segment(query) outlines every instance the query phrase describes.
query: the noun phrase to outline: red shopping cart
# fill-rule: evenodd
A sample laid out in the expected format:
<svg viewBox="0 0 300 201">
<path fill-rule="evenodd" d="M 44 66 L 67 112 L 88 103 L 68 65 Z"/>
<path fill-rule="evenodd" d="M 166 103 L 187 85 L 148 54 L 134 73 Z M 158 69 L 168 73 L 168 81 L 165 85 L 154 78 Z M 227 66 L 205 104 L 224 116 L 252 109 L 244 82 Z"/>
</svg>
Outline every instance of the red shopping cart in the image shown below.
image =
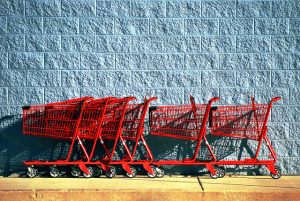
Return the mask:
<svg viewBox="0 0 300 201">
<path fill-rule="evenodd" d="M 110 164 L 113 165 L 122 165 L 122 167 L 125 171 L 127 176 L 131 178 L 136 177 L 137 171 L 134 165 L 142 165 L 147 172 L 149 177 L 155 177 L 155 167 L 151 166 L 151 162 L 153 161 L 153 155 L 144 137 L 144 124 L 148 109 L 151 101 L 157 100 L 156 96 L 148 99 L 145 98 L 143 103 L 137 104 L 128 104 L 124 118 L 122 126 L 122 134 L 120 135 L 120 139 L 121 143 L 127 154 L 123 157 L 118 160 L 111 161 Z M 144 148 L 144 154 L 137 156 L 137 148 Z"/>
<path fill-rule="evenodd" d="M 278 179 L 281 175 L 281 171 L 279 167 L 275 165 L 277 159 L 276 154 L 267 136 L 267 122 L 269 117 L 273 102 L 280 100 L 280 97 L 276 97 L 271 100 L 269 104 L 256 104 L 253 97 L 252 99 L 252 103 L 248 105 L 222 106 L 218 106 L 211 111 L 210 123 L 211 128 L 210 130 L 212 135 L 233 138 L 241 138 L 253 140 L 258 141 L 256 150 L 255 154 L 253 158 L 247 158 L 243 160 L 221 160 L 216 163 L 216 165 L 265 165 L 269 170 L 272 178 Z M 270 152 L 269 159 L 265 160 L 261 160 L 258 158 L 261 148 L 263 141 L 265 141 L 268 148 Z M 220 173 L 221 177 L 225 175 L 225 168 L 222 168 L 224 172 Z"/>
<path fill-rule="evenodd" d="M 217 173 L 213 166 L 214 162 L 216 162 L 216 158 L 206 138 L 206 127 L 209 115 L 210 110 L 213 102 L 214 102 L 220 99 L 218 97 L 210 99 L 209 104 L 195 104 L 194 98 L 190 97 L 191 103 L 190 105 L 159 106 L 151 108 L 150 113 L 150 132 L 152 135 L 175 138 L 184 140 L 188 140 L 196 142 L 196 146 L 192 158 L 189 158 L 181 160 L 164 160 L 154 161 L 153 164 L 158 166 L 167 165 L 205 165 L 210 172 L 212 177 L 216 177 Z M 210 161 L 198 160 L 198 157 L 201 141 L 204 141 L 209 151 L 211 157 Z"/>
<path fill-rule="evenodd" d="M 85 166 L 85 163 L 90 163 L 93 156 L 98 134 L 105 112 L 105 110 L 110 100 L 115 99 L 111 97 L 93 100 L 91 97 L 85 97 L 61 102 L 25 107 L 23 107 L 23 133 L 27 135 L 32 135 L 71 141 L 67 157 L 63 160 L 49 161 L 25 161 L 24 163 L 28 169 L 27 173 L 29 177 L 35 177 L 37 173 L 37 166 L 50 166 L 50 175 L 57 178 L 60 174 L 59 170 L 56 166 L 72 166 L 71 174 L 74 176 L 79 176 L 80 172 L 80 168 L 84 172 L 84 176 L 89 177 L 91 176 L 91 168 Z M 83 153 L 83 158 L 79 160 L 72 160 L 71 156 L 74 151 L 76 144 L 77 141 Z M 86 149 L 85 140 L 94 140 L 94 145 L 90 152 Z"/>
</svg>

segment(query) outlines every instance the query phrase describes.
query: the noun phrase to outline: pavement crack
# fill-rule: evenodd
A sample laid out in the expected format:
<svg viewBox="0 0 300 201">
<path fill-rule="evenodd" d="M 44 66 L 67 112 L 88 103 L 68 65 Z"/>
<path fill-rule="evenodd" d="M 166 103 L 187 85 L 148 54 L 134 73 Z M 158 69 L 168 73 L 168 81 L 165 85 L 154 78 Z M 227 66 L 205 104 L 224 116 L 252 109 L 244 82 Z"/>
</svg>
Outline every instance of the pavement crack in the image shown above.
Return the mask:
<svg viewBox="0 0 300 201">
<path fill-rule="evenodd" d="M 202 190 L 203 192 L 204 190 L 204 189 L 203 185 L 200 180 L 199 176 L 197 176 L 197 179 L 200 186 Z"/>
</svg>

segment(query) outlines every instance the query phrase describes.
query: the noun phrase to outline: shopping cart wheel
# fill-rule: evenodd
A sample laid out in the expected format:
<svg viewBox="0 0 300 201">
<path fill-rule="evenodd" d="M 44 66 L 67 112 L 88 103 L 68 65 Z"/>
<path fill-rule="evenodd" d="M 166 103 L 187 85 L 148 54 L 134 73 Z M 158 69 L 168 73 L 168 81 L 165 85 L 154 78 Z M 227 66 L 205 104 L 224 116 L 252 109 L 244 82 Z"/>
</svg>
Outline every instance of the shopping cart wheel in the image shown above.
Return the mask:
<svg viewBox="0 0 300 201">
<path fill-rule="evenodd" d="M 148 172 L 147 173 L 147 174 L 149 178 L 153 178 L 156 177 L 157 173 L 156 168 L 157 167 L 151 166 L 151 168 L 153 172 L 152 174 Z"/>
<path fill-rule="evenodd" d="M 219 178 L 219 171 L 220 170 L 216 169 L 215 168 L 216 174 L 214 174 L 211 172 L 210 171 L 210 176 L 212 179 L 216 179 Z"/>
<path fill-rule="evenodd" d="M 33 166 L 28 166 L 27 169 L 27 173 L 28 177 L 32 178 L 36 177 L 37 173 L 37 168 L 36 168 Z"/>
<path fill-rule="evenodd" d="M 100 177 L 102 174 L 102 170 L 101 166 L 98 165 L 94 167 L 94 177 Z"/>
<path fill-rule="evenodd" d="M 274 174 L 270 173 L 270 176 L 274 179 L 279 179 L 281 176 L 281 168 L 279 166 L 275 166 L 276 174 Z"/>
<path fill-rule="evenodd" d="M 54 178 L 59 177 L 60 173 L 59 169 L 55 166 L 51 166 L 50 169 L 50 173 L 49 171 L 50 176 Z"/>
<path fill-rule="evenodd" d="M 221 178 L 223 178 L 224 177 L 226 172 L 226 168 L 223 166 L 217 166 L 218 173 L 219 173 L 218 177 Z"/>
<path fill-rule="evenodd" d="M 116 167 L 112 166 L 111 165 L 109 171 L 106 172 L 106 176 L 107 178 L 111 178 L 115 176 L 116 174 Z"/>
<path fill-rule="evenodd" d="M 87 166 L 87 168 L 89 172 L 88 174 L 87 174 L 83 172 L 83 176 L 86 178 L 90 178 L 94 176 L 94 170 L 92 166 Z"/>
<path fill-rule="evenodd" d="M 71 172 L 70 172 L 73 177 L 79 177 L 81 174 L 81 170 L 76 166 L 72 166 L 71 168 Z"/>
<path fill-rule="evenodd" d="M 132 172 L 131 174 L 127 172 L 126 173 L 127 177 L 132 178 L 136 176 L 137 175 L 137 171 L 135 167 L 131 166 L 130 168 Z"/>
<path fill-rule="evenodd" d="M 156 171 L 157 173 L 156 177 L 160 178 L 164 176 L 165 175 L 165 171 L 163 167 L 156 167 Z"/>
</svg>

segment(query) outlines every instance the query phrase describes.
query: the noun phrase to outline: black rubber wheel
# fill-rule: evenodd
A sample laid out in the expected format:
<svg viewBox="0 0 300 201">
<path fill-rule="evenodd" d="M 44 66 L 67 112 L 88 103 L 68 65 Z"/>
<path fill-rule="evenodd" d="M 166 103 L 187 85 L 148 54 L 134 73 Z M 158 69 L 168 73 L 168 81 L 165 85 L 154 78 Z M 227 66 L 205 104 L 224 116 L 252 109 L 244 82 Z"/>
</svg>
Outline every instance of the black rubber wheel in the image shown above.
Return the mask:
<svg viewBox="0 0 300 201">
<path fill-rule="evenodd" d="M 279 179 L 281 176 L 281 168 L 279 166 L 275 166 L 276 174 L 274 174 L 270 173 L 270 176 L 274 179 Z"/>
<path fill-rule="evenodd" d="M 116 173 L 116 167 L 112 166 L 110 166 L 110 170 L 106 172 L 106 176 L 107 178 L 111 178 L 115 177 Z"/>
<path fill-rule="evenodd" d="M 151 175 L 148 171 L 147 174 L 149 178 L 153 178 L 156 177 L 157 173 L 156 168 L 157 167 L 151 166 L 151 168 L 153 172 Z"/>
<path fill-rule="evenodd" d="M 51 177 L 56 178 L 60 176 L 60 172 L 59 169 L 55 166 L 51 166 L 50 168 L 50 172 L 49 173 Z"/>
<path fill-rule="evenodd" d="M 163 167 L 156 167 L 156 171 L 157 173 L 156 177 L 160 178 L 164 177 L 165 173 L 165 171 Z"/>
<path fill-rule="evenodd" d="M 136 176 L 137 175 L 137 171 L 135 167 L 131 166 L 130 168 L 132 172 L 131 174 L 127 172 L 126 173 L 127 177 L 132 178 Z"/>
<path fill-rule="evenodd" d="M 70 174 L 74 177 L 79 177 L 81 174 L 81 170 L 76 166 L 72 166 L 71 169 Z"/>
<path fill-rule="evenodd" d="M 225 176 L 226 172 L 226 168 L 223 166 L 219 166 L 217 167 L 218 171 L 219 175 L 218 174 L 219 178 L 223 178 Z"/>
<path fill-rule="evenodd" d="M 89 171 L 89 173 L 87 174 L 83 172 L 83 176 L 86 178 L 90 178 L 94 176 L 94 170 L 92 166 L 87 166 L 87 168 Z"/>
<path fill-rule="evenodd" d="M 37 173 L 37 168 L 36 168 L 32 166 L 28 166 L 27 169 L 27 173 L 26 173 L 28 177 L 32 178 L 36 177 Z"/>
<path fill-rule="evenodd" d="M 98 165 L 94 167 L 94 177 L 100 177 L 102 174 L 102 170 L 101 166 L 98 166 Z"/>
</svg>

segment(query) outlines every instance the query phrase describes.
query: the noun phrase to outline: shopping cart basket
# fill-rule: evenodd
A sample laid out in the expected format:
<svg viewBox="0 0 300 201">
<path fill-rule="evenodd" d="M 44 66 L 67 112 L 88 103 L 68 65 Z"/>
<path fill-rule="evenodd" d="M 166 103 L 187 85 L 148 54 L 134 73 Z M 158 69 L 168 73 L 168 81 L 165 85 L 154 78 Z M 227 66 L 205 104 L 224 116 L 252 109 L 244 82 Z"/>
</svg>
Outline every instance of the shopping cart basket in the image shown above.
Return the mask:
<svg viewBox="0 0 300 201">
<path fill-rule="evenodd" d="M 253 158 L 248 158 L 244 160 L 221 160 L 216 163 L 219 165 L 265 165 L 270 170 L 272 178 L 279 178 L 281 175 L 281 171 L 279 167 L 275 165 L 277 159 L 276 154 L 267 136 L 267 122 L 269 117 L 273 102 L 280 100 L 280 97 L 276 97 L 271 100 L 269 104 L 256 104 L 253 97 L 252 99 L 252 103 L 248 105 L 220 106 L 217 107 L 212 110 L 210 119 L 211 127 L 210 131 L 212 135 L 217 136 L 221 136 L 231 138 L 239 138 L 253 140 L 258 141 L 256 150 L 255 154 Z M 261 148 L 263 141 L 265 141 L 268 148 L 270 152 L 270 160 L 259 160 L 258 158 Z"/>
<path fill-rule="evenodd" d="M 206 138 L 206 133 L 207 123 L 209 115 L 210 110 L 213 102 L 214 102 L 220 99 L 218 97 L 210 99 L 209 104 L 195 104 L 194 98 L 190 97 L 191 103 L 190 105 L 157 106 L 150 109 L 150 133 L 153 135 L 174 138 L 185 140 L 196 141 L 196 146 L 192 158 L 188 158 L 183 160 L 160 160 L 152 163 L 159 166 L 162 165 L 205 165 L 207 169 L 211 172 L 211 175 L 216 175 L 217 171 L 213 168 L 212 163 L 217 160 Z M 210 153 L 211 160 L 207 161 L 203 161 L 197 160 L 198 154 L 200 147 L 201 141 L 204 141 Z"/>
</svg>

